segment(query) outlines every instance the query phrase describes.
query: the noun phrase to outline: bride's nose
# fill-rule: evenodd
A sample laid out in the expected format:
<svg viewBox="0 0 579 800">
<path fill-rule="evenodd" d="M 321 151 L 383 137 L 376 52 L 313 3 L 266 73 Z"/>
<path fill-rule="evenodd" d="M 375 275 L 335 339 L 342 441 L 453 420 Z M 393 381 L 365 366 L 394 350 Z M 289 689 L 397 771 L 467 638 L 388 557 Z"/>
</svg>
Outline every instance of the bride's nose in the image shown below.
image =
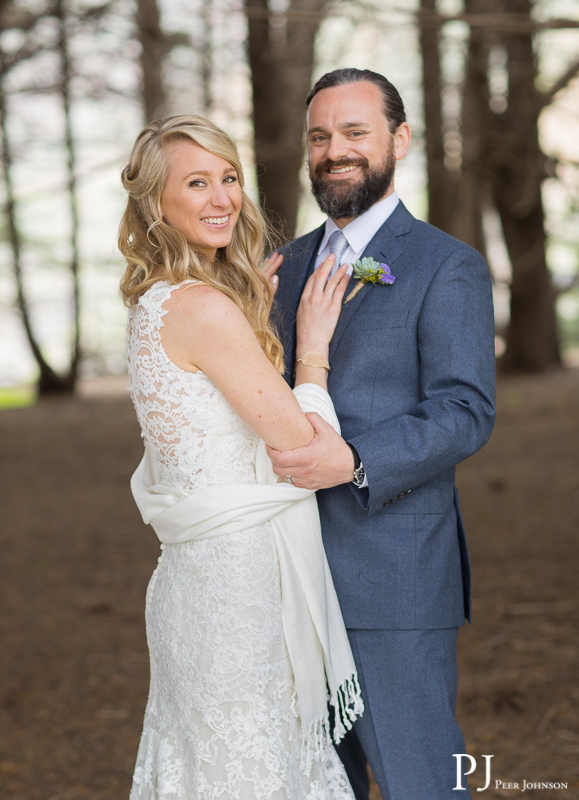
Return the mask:
<svg viewBox="0 0 579 800">
<path fill-rule="evenodd" d="M 229 196 L 224 186 L 220 184 L 219 186 L 215 188 L 213 194 L 211 198 L 211 203 L 214 207 L 219 208 L 225 208 L 230 205 L 230 201 Z"/>
</svg>

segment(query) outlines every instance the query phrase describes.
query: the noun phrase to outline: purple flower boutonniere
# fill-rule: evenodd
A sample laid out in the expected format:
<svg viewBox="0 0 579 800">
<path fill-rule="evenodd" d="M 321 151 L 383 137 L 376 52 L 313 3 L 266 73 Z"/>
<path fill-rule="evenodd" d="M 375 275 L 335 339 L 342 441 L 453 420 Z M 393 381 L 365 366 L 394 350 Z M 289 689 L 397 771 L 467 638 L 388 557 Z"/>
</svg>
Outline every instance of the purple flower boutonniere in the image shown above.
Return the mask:
<svg viewBox="0 0 579 800">
<path fill-rule="evenodd" d="M 346 298 L 344 302 L 346 303 L 355 297 L 365 284 L 369 282 L 379 284 L 393 284 L 395 281 L 395 276 L 393 276 L 387 264 L 378 262 L 371 258 L 363 258 L 352 263 L 353 273 L 353 277 L 357 278 L 358 282 Z"/>
</svg>

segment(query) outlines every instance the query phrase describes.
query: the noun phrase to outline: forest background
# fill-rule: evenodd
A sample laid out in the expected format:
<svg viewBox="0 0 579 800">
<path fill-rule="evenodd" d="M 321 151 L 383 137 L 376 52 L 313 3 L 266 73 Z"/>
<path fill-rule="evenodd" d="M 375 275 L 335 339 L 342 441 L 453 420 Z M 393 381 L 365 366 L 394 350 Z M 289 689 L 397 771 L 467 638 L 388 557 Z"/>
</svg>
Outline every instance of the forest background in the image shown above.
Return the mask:
<svg viewBox="0 0 579 800">
<path fill-rule="evenodd" d="M 303 151 L 304 97 L 316 76 L 343 65 L 374 69 L 390 78 L 403 95 L 414 136 L 410 153 L 397 167 L 396 188 L 411 212 L 479 248 L 489 261 L 494 287 L 498 381 L 497 426 L 488 446 L 457 469 L 473 571 L 473 625 L 462 628 L 459 639 L 460 683 L 458 713 L 469 751 L 478 761 L 472 787 L 485 785 L 483 754 L 494 754 L 492 784 L 482 798 L 513 798 L 515 791 L 495 783 L 550 782 L 561 788 L 528 790 L 530 800 L 572 800 L 579 793 L 579 604 L 576 573 L 579 546 L 579 18 L 577 0 L 342 0 L 109 0 L 0 0 L 0 205 L 0 574 L 0 795 L 10 800 L 122 800 L 128 793 L 147 693 L 148 665 L 143 618 L 144 591 L 158 554 L 158 541 L 140 519 L 129 492 L 128 480 L 142 453 L 142 442 L 126 390 L 124 347 L 125 312 L 117 289 L 123 266 L 115 244 L 124 198 L 119 176 L 135 136 L 146 121 L 163 113 L 206 113 L 238 141 L 250 189 L 287 237 L 310 230 L 323 219 L 310 195 Z"/>
<path fill-rule="evenodd" d="M 287 237 L 313 228 L 322 218 L 310 195 L 304 164 L 303 129 L 304 98 L 315 77 L 344 64 L 386 73 L 403 94 L 414 135 L 411 153 L 397 171 L 397 189 L 412 211 L 484 252 L 494 277 L 498 354 L 502 371 L 541 371 L 578 360 L 579 334 L 579 38 L 577 5 L 571 0 L 426 0 L 406 4 L 317 0 L 121 0 L 100 3 L 71 0 L 0 0 L 0 105 L 3 169 L 0 191 L 4 212 L 0 224 L 0 387 L 5 403 L 33 398 L 32 385 L 42 394 L 73 392 L 78 377 L 124 373 L 124 311 L 116 289 L 122 265 L 114 243 L 124 200 L 118 176 L 137 131 L 149 118 L 182 111 L 207 114 L 238 141 L 252 190 Z"/>
</svg>

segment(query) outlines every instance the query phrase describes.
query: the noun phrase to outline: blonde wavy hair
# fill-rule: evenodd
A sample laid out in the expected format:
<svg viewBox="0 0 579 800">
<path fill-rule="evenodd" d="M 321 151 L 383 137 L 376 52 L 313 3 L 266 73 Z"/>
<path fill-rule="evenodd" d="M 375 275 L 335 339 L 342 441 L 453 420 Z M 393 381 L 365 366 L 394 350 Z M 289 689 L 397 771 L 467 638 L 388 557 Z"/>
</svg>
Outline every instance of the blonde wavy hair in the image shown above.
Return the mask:
<svg viewBox="0 0 579 800">
<path fill-rule="evenodd" d="M 122 172 L 122 183 L 128 194 L 127 206 L 120 225 L 118 245 L 128 264 L 120 285 L 123 298 L 128 307 L 135 305 L 142 294 L 157 281 L 164 280 L 177 284 L 189 279 L 197 279 L 227 295 L 243 312 L 266 355 L 279 372 L 283 374 L 283 347 L 270 321 L 273 294 L 268 280 L 260 266 L 266 250 L 273 243 L 270 230 L 259 208 L 245 192 L 243 171 L 236 146 L 227 134 L 207 119 L 196 115 L 177 115 L 150 122 L 138 135 L 128 163 Z M 209 260 L 163 219 L 161 200 L 169 173 L 169 163 L 165 144 L 180 139 L 189 139 L 211 153 L 224 159 L 235 168 L 242 191 L 242 203 L 239 217 L 228 246 L 218 249 L 214 262 Z"/>
</svg>

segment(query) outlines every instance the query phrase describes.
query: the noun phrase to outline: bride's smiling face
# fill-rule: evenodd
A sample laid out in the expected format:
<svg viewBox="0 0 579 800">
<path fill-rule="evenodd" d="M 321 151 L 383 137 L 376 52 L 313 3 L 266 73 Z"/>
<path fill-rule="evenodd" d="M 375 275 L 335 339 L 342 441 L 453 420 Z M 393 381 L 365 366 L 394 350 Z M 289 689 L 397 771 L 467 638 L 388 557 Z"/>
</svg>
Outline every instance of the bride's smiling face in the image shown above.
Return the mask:
<svg viewBox="0 0 579 800">
<path fill-rule="evenodd" d="M 242 193 L 236 169 L 226 160 L 204 149 L 190 139 L 179 139 L 168 143 L 165 147 L 169 163 L 168 179 L 161 198 L 161 208 L 165 222 L 183 234 L 193 247 L 211 259 L 215 258 L 216 250 L 229 244 L 241 209 Z"/>
</svg>

